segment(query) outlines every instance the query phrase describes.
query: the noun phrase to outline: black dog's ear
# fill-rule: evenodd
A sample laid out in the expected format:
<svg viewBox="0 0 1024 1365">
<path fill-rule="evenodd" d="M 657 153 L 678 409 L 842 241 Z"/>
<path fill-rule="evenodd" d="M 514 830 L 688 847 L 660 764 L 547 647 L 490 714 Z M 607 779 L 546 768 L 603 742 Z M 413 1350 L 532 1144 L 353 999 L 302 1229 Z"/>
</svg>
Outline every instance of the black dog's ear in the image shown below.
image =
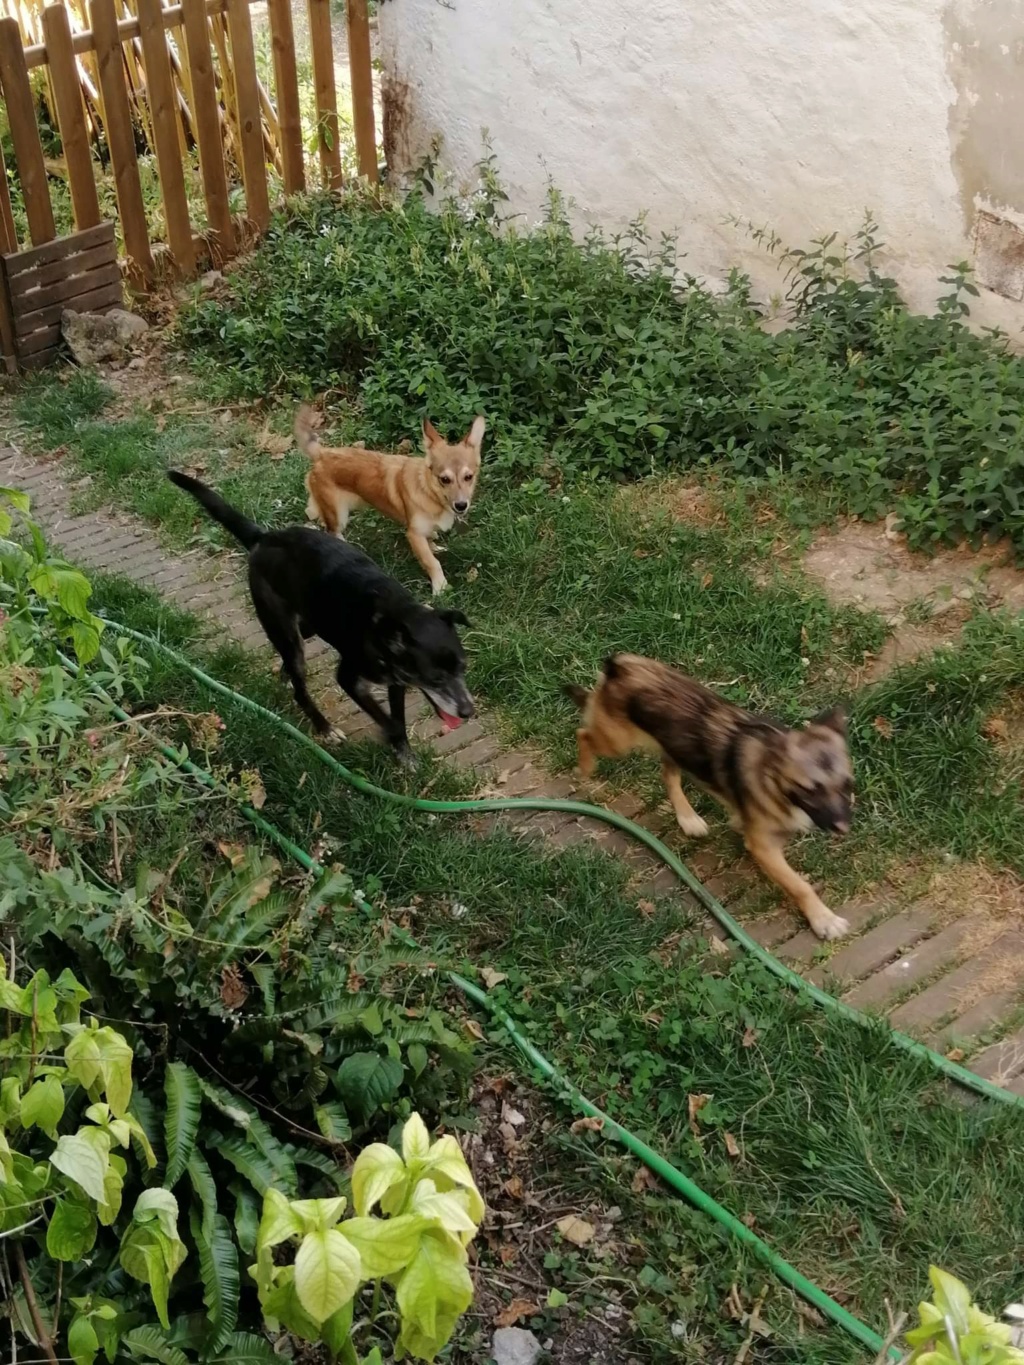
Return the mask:
<svg viewBox="0 0 1024 1365">
<path fill-rule="evenodd" d="M 460 625 L 467 629 L 472 629 L 471 624 L 469 620 L 461 610 L 453 608 L 437 609 L 436 614 L 449 624 L 453 626 Z"/>
<path fill-rule="evenodd" d="M 830 729 L 841 736 L 845 737 L 847 733 L 848 716 L 845 706 L 838 705 L 813 717 L 809 724 Z"/>
</svg>

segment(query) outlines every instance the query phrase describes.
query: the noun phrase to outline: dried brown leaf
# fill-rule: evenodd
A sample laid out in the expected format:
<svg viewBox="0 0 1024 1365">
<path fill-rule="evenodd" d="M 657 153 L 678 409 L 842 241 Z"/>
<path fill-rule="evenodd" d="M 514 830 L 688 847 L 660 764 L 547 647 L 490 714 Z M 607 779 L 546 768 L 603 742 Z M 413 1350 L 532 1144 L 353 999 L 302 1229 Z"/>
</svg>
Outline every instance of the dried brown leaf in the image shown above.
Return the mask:
<svg viewBox="0 0 1024 1365">
<path fill-rule="evenodd" d="M 731 1159 L 739 1159 L 741 1155 L 741 1150 L 737 1141 L 731 1132 L 724 1132 L 723 1136 L 726 1150 Z"/>
<path fill-rule="evenodd" d="M 580 1118 L 572 1123 L 570 1129 L 570 1133 L 577 1134 L 583 1131 L 594 1131 L 598 1132 L 602 1130 L 604 1126 L 604 1120 L 590 1116 Z"/>
<path fill-rule="evenodd" d="M 574 1215 L 567 1215 L 556 1223 L 557 1229 L 566 1240 L 577 1246 L 584 1246 L 593 1240 L 595 1233 L 594 1225 Z"/>
<path fill-rule="evenodd" d="M 752 1027 L 747 1027 L 742 1038 L 742 1047 L 747 1048 L 754 1046 L 758 1038 L 758 1031 Z"/>
<path fill-rule="evenodd" d="M 872 723 L 874 729 L 886 740 L 892 740 L 894 733 L 894 728 L 891 721 L 880 715 L 875 717 Z"/>
<path fill-rule="evenodd" d="M 507 974 L 499 972 L 489 967 L 480 968 L 480 975 L 487 989 L 490 990 L 496 986 L 507 980 Z"/>
<path fill-rule="evenodd" d="M 651 918 L 656 912 L 656 906 L 651 900 L 645 899 L 637 901 L 637 909 L 644 918 Z"/>
<path fill-rule="evenodd" d="M 711 1096 L 707 1094 L 696 1094 L 690 1093 L 688 1097 L 688 1111 L 689 1125 L 694 1136 L 700 1136 L 698 1117 L 700 1111 L 710 1101 Z"/>
<path fill-rule="evenodd" d="M 494 1316 L 493 1325 L 498 1328 L 506 1328 L 511 1326 L 525 1318 L 530 1317 L 540 1312 L 540 1307 L 535 1301 L 517 1298 Z"/>
</svg>

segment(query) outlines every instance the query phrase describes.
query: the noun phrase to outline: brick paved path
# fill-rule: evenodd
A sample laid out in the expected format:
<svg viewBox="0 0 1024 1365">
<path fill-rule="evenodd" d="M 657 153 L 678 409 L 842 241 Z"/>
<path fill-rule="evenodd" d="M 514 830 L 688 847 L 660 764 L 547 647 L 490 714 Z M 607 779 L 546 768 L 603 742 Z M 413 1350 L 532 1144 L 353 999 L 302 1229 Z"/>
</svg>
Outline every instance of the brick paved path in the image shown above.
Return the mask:
<svg viewBox="0 0 1024 1365">
<path fill-rule="evenodd" d="M 1024 1002 L 1024 925 L 979 914 L 946 922 L 926 899 L 906 906 L 884 887 L 876 895 L 836 907 L 852 924 L 853 936 L 839 945 L 825 966 L 815 960 L 820 944 L 791 911 L 781 910 L 747 924 L 755 938 L 818 984 L 827 984 L 858 1007 L 886 1013 L 892 1024 L 942 1050 L 960 1048 L 975 1071 L 1024 1096 L 1024 1028 L 1006 1030 L 1006 1021 L 1017 1022 Z M 154 535 L 135 520 L 105 511 L 72 515 L 74 485 L 65 482 L 65 467 L 0 448 L 0 484 L 23 488 L 33 496 L 33 516 L 64 555 L 87 570 L 115 571 L 157 590 L 178 606 L 206 617 L 212 628 L 249 648 L 269 650 L 240 576 L 241 556 L 197 552 L 176 556 L 163 549 Z M 503 795 L 573 796 L 578 788 L 572 777 L 552 777 L 529 749 L 504 750 L 483 716 L 439 737 L 437 719 L 425 703 L 409 724 L 413 738 L 479 775 L 479 788 Z M 674 875 L 620 831 L 555 813 L 526 813 L 512 822 L 525 835 L 559 847 L 586 841 L 627 859 L 635 868 L 637 900 L 657 894 L 682 895 Z M 316 640 L 308 648 L 310 685 L 326 714 L 352 739 L 373 735 L 376 726 L 333 685 L 333 653 Z M 704 883 L 741 918 L 743 893 L 756 875 L 742 861 L 722 871 L 710 851 L 690 846 L 687 861 Z M 672 828 L 670 818 L 662 811 L 645 812 L 640 799 L 604 794 L 591 785 L 579 795 L 602 801 L 660 834 Z M 983 1045 L 995 1033 L 1000 1041 Z"/>
</svg>

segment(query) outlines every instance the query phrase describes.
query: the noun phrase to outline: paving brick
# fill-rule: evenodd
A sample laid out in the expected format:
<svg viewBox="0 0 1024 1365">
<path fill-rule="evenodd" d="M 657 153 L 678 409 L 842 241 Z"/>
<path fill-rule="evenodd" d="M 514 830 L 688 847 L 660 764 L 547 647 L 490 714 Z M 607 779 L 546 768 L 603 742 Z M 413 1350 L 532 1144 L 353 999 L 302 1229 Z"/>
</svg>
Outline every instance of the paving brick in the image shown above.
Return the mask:
<svg viewBox="0 0 1024 1365">
<path fill-rule="evenodd" d="M 1021 990 L 1018 985 L 1007 989 L 989 991 L 971 1007 L 927 1038 L 929 1045 L 945 1052 L 955 1045 L 961 1045 L 978 1036 L 988 1032 L 1017 1010 L 1021 1002 Z"/>
<path fill-rule="evenodd" d="M 453 730 L 446 731 L 436 741 L 432 747 L 439 754 L 449 754 L 471 744 L 484 735 L 484 727 L 479 718 L 474 717 Z"/>
<path fill-rule="evenodd" d="M 485 772 L 489 772 L 500 753 L 500 743 L 494 735 L 486 733 L 472 743 L 461 749 L 454 752 L 452 756 L 455 763 L 459 768 L 467 771 L 476 770 L 483 776 Z"/>
<path fill-rule="evenodd" d="M 909 946 L 926 935 L 933 921 L 934 912 L 931 906 L 920 910 L 913 909 L 890 917 L 834 953 L 828 960 L 807 974 L 807 979 L 821 987 L 828 980 L 855 981 L 876 971 Z"/>
<path fill-rule="evenodd" d="M 847 1002 L 861 1009 L 882 1007 L 895 996 L 935 975 L 941 968 L 953 966 L 961 955 L 965 942 L 969 943 L 983 926 L 977 920 L 965 919 L 953 923 L 930 938 L 920 941 L 897 959 L 863 981 L 843 997 Z"/>
<path fill-rule="evenodd" d="M 851 935 L 856 935 L 875 919 L 884 914 L 890 909 L 891 902 L 884 892 L 855 898 L 839 906 L 836 911 L 849 922 Z M 781 959 L 791 963 L 810 962 L 822 945 L 822 941 L 809 929 L 801 913 L 793 907 L 794 922 L 803 926 L 794 936 L 773 950 Z M 852 938 L 846 942 L 853 942 Z"/>
<path fill-rule="evenodd" d="M 1024 1070 L 1024 1028 L 986 1048 L 971 1059 L 970 1066 L 978 1075 L 1001 1084 L 1012 1078 L 1022 1077 Z"/>
<path fill-rule="evenodd" d="M 965 997 L 985 995 L 984 982 L 987 975 L 993 982 L 1017 961 L 1024 966 L 1024 934 L 1013 931 L 1004 934 L 981 953 L 906 1002 L 889 1016 L 893 1026 L 901 1030 L 926 1031 L 933 1028 L 946 1016 L 963 1010 L 969 1002 Z M 1019 979 L 1020 967 L 1015 973 Z M 999 987 L 1006 981 L 999 981 Z"/>
<path fill-rule="evenodd" d="M 743 928 L 760 944 L 766 948 L 773 948 L 778 944 L 790 942 L 794 937 L 795 922 L 793 912 L 777 911 L 763 918 L 745 924 Z"/>
</svg>

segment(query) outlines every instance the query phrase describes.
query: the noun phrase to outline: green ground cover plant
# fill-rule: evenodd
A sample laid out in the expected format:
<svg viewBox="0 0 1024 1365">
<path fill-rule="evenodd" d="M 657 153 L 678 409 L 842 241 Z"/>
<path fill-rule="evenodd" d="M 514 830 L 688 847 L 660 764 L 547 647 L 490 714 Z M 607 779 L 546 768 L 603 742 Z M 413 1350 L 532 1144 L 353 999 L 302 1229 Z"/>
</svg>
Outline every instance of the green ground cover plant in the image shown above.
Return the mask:
<svg viewBox="0 0 1024 1365">
<path fill-rule="evenodd" d="M 89 677 L 127 705 L 139 704 L 146 662 L 89 611 L 90 587 L 82 575 L 52 555 L 31 523 L 20 541 L 8 538 L 27 501 L 11 493 L 0 505 L 0 915 L 4 948 L 0 988 L 0 1220 L 5 1310 L 11 1330 L 48 1355 L 59 1342 L 80 1365 L 104 1356 L 188 1365 L 195 1361 L 275 1361 L 263 1324 L 328 1344 L 331 1357 L 355 1365 L 351 1298 L 358 1286 L 388 1276 L 395 1287 L 405 1347 L 418 1359 L 432 1359 L 466 1306 L 465 1211 L 450 1136 L 433 1167 L 420 1150 L 427 1133 L 418 1117 L 410 1143 L 410 1207 L 392 1200 L 385 1248 L 368 1200 L 357 1195 L 355 1223 L 341 1223 L 351 1150 L 407 1121 L 414 1109 L 458 1117 L 472 1068 L 470 1045 L 448 1013 L 435 971 L 354 894 L 352 880 L 337 866 L 314 878 L 269 856 L 238 815 L 237 800 L 265 800 L 252 766 L 212 790 L 181 770 L 92 691 L 60 646 L 93 663 Z M 258 1234 L 269 1191 L 292 1212 L 270 1220 L 281 1241 L 301 1236 L 294 1277 L 261 1272 L 259 1298 L 247 1266 L 264 1261 Z M 149 717 L 158 734 L 168 726 L 214 771 L 221 721 L 208 711 Z M 395 1335 L 374 1310 L 358 1331 L 359 1358 L 377 1362 Z M 353 1247 L 338 1302 L 315 1293 L 340 1239 Z"/>
<path fill-rule="evenodd" d="M 481 193 L 471 202 L 447 201 L 435 213 L 424 197 L 311 199 L 294 206 L 232 279 L 225 299 L 200 301 L 181 318 L 181 337 L 217 364 L 221 391 L 239 394 L 340 392 L 357 405 L 361 437 L 390 446 L 416 433 L 423 414 L 454 430 L 481 410 L 489 419 L 488 463 L 523 475 L 554 471 L 562 477 L 632 478 L 711 465 L 765 480 L 784 470 L 833 487 L 847 510 L 870 518 L 898 510 L 913 545 L 1004 534 L 1024 548 L 1024 364 L 998 336 L 973 334 L 964 323 L 975 288 L 962 264 L 942 280 L 949 290 L 932 317 L 910 314 L 876 262 L 881 247 L 870 217 L 845 247 L 832 235 L 786 256 L 793 325 L 774 336 L 764 330 L 746 279 L 735 273 L 724 296 L 716 296 L 677 268 L 674 242 L 652 240 L 640 221 L 624 237 L 575 239 L 559 196 L 553 193 L 544 222 L 532 229 L 498 219 L 501 193 L 487 164 Z"/>
</svg>

